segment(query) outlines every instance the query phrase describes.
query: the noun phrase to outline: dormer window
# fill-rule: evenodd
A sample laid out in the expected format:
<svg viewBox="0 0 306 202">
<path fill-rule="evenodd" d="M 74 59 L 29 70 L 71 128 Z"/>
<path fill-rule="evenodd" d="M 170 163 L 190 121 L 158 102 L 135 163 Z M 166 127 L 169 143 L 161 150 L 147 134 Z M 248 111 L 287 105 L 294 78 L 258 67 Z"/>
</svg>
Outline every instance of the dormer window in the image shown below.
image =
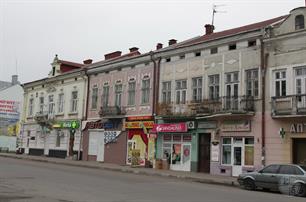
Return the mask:
<svg viewBox="0 0 306 202">
<path fill-rule="evenodd" d="M 304 20 L 304 16 L 302 15 L 297 15 L 295 18 L 295 30 L 298 30 L 306 28 L 305 27 Z"/>
<path fill-rule="evenodd" d="M 53 66 L 52 69 L 52 76 L 56 75 L 55 74 L 55 66 Z"/>
</svg>

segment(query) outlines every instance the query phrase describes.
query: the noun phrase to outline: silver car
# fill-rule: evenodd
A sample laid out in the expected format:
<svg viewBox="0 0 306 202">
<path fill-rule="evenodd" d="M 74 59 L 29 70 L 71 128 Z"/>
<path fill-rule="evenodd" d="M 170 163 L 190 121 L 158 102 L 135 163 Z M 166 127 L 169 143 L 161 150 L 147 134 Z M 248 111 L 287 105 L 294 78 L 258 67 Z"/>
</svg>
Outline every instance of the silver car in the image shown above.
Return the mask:
<svg viewBox="0 0 306 202">
<path fill-rule="evenodd" d="M 291 195 L 300 196 L 306 196 L 306 166 L 290 164 L 291 165 L 276 164 L 267 166 L 258 172 L 254 172 L 244 173 L 238 176 L 238 180 L 239 184 L 243 187 L 248 190 L 254 190 L 257 188 L 261 188 L 267 190 L 273 190 L 283 192 L 285 191 Z"/>
</svg>

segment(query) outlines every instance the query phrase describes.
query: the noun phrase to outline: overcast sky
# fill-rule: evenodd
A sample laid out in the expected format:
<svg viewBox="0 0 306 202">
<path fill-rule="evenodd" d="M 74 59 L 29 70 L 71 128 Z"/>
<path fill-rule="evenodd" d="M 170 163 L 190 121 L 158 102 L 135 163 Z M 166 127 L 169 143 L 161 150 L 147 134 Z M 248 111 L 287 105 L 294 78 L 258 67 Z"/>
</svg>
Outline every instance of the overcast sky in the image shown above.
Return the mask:
<svg viewBox="0 0 306 202">
<path fill-rule="evenodd" d="M 216 14 L 215 19 L 216 32 L 288 14 L 291 9 L 305 5 L 305 0 L 86 0 L 0 0 L 0 80 L 11 81 L 11 75 L 17 72 L 22 83 L 31 81 L 46 77 L 51 68 L 50 64 L 57 53 L 60 59 L 81 63 L 85 59 L 91 58 L 95 61 L 104 60 L 104 54 L 119 50 L 126 54 L 129 48 L 135 46 L 140 48 L 140 52 L 145 52 L 155 49 L 156 43 L 160 42 L 166 45 L 169 39 L 174 38 L 180 41 L 204 34 L 204 25 L 212 22 L 212 4 L 223 5 L 217 8 L 218 11 L 225 11 Z"/>
</svg>

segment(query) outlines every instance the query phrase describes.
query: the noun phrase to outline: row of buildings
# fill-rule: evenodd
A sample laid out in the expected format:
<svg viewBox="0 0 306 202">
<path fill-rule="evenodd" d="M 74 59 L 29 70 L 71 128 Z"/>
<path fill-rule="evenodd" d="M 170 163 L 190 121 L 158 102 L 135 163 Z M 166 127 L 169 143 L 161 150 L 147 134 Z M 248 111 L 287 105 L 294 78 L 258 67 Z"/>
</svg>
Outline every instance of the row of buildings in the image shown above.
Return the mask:
<svg viewBox="0 0 306 202">
<path fill-rule="evenodd" d="M 207 24 L 203 35 L 180 42 L 174 39 L 169 40 L 168 46 L 158 43 L 155 50 L 147 53 L 140 53 L 137 47 L 131 47 L 126 55 L 119 51 L 106 54 L 104 61 L 94 62 L 88 58 L 82 64 L 61 60 L 55 57 L 47 78 L 23 84 L 24 92 L 24 104 L 20 137 L 26 154 L 33 155 L 44 155 L 63 158 L 75 155 L 86 161 L 97 161 L 120 164 L 131 164 L 133 160 L 133 152 L 137 151 L 142 166 L 163 158 L 171 170 L 202 172 L 220 175 L 236 176 L 243 172 L 252 171 L 270 163 L 293 163 L 306 164 L 306 34 L 305 25 L 306 7 L 300 7 L 293 10 L 287 15 L 248 25 L 219 32 L 214 32 L 214 26 Z"/>
</svg>

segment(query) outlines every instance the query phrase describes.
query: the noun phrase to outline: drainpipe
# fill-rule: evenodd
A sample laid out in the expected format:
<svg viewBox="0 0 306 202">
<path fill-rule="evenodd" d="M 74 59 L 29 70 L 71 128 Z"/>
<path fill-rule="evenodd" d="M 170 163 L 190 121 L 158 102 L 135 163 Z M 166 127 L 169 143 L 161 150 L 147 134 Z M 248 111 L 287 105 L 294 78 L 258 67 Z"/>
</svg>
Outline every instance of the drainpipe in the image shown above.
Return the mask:
<svg viewBox="0 0 306 202">
<path fill-rule="evenodd" d="M 261 126 L 262 124 L 261 131 L 262 137 L 261 135 L 262 143 L 262 166 L 265 166 L 266 161 L 265 156 L 266 158 L 265 147 L 266 149 L 265 141 L 266 133 L 265 135 L 266 130 L 265 119 L 265 115 L 266 107 L 265 109 L 266 98 L 265 94 L 266 80 L 265 82 L 266 76 L 266 70 L 268 62 L 268 58 L 269 54 L 264 52 L 266 51 L 264 49 L 265 43 L 264 45 L 263 39 L 260 39 L 261 47 L 261 80 L 262 78 L 261 85 L 261 89 L 262 93 L 261 97 L 262 103 L 261 101 L 262 106 L 261 121 Z"/>
</svg>

